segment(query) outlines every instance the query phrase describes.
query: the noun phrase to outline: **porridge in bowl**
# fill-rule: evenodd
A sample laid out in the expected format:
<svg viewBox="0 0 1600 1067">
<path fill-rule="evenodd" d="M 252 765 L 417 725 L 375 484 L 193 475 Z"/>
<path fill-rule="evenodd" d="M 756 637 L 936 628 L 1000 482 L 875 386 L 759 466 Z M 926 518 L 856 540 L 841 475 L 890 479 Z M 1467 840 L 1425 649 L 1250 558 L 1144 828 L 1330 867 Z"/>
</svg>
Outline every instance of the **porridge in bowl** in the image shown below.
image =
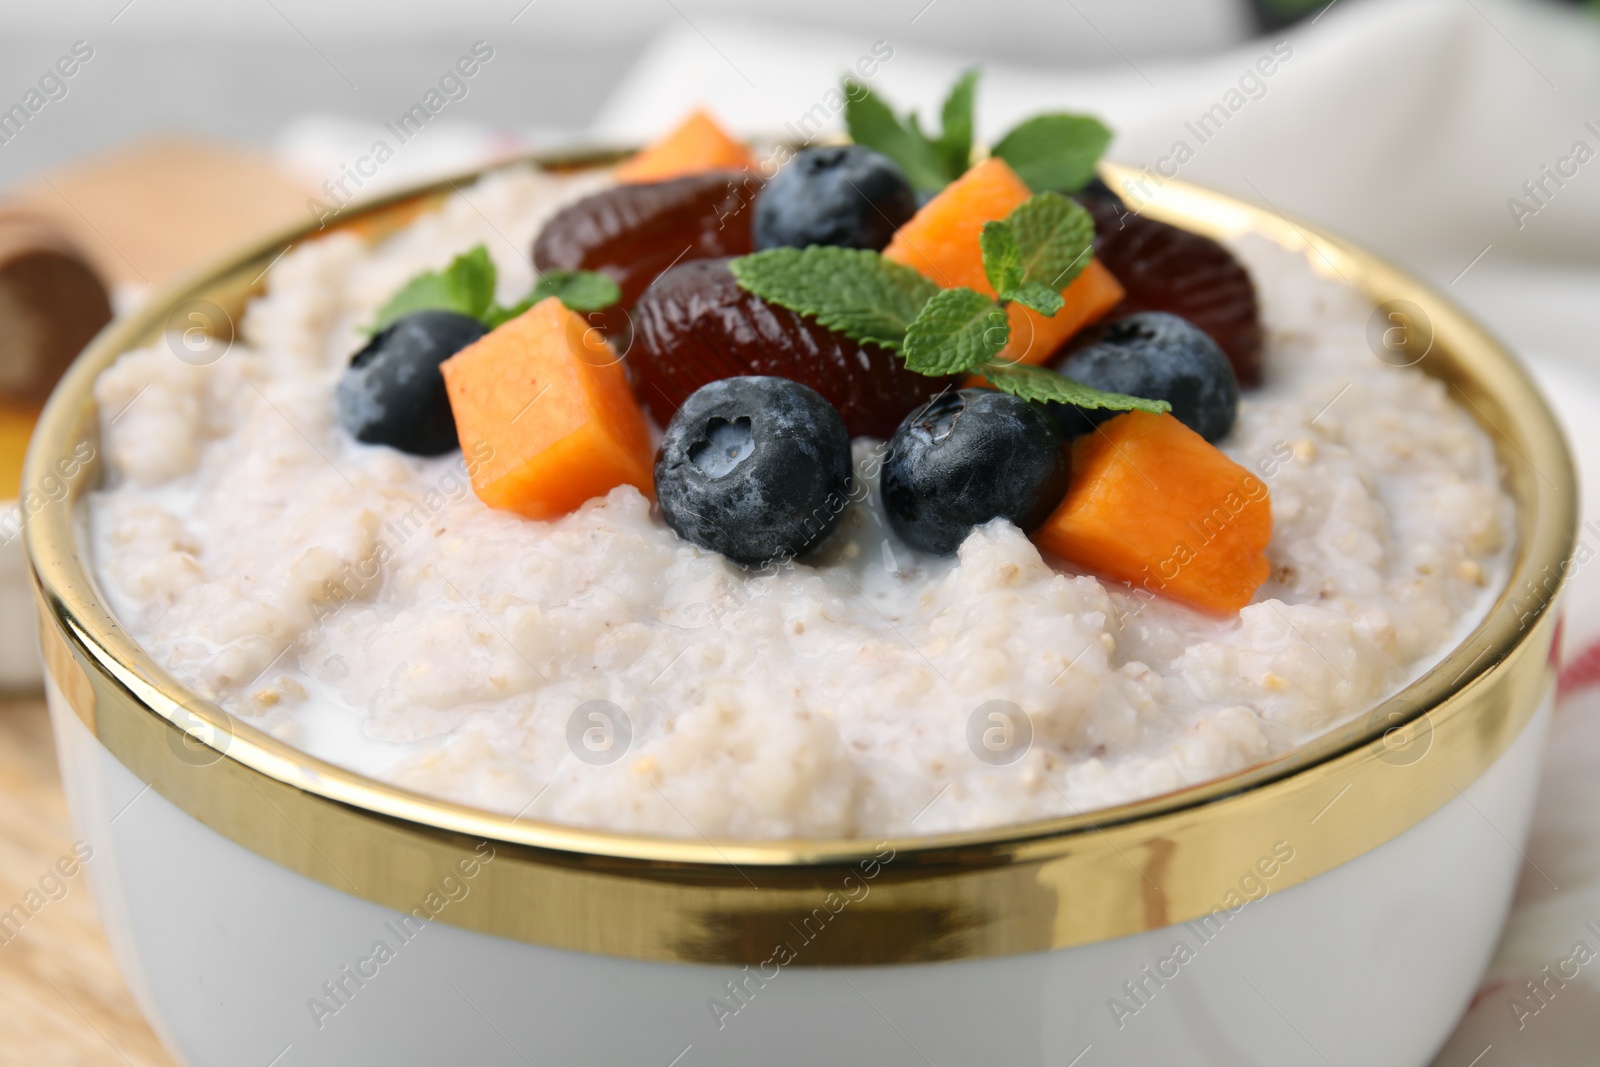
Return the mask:
<svg viewBox="0 0 1600 1067">
<path fill-rule="evenodd" d="M 1458 641 L 1503 582 L 1512 515 L 1489 438 L 1437 379 L 1375 359 L 1366 339 L 1371 303 L 1294 252 L 1251 238 L 1225 249 L 1125 212 L 1102 186 L 1043 188 L 1025 161 L 994 156 L 928 189 L 884 156 L 837 147 L 802 151 L 770 177 L 731 141 L 700 152 L 671 137 L 615 172 L 496 171 L 375 245 L 342 231 L 297 246 L 273 266 L 223 359 L 194 367 L 163 343 L 125 354 L 97 383 L 108 477 L 87 508 L 95 572 L 125 627 L 201 696 L 317 757 L 435 796 L 530 819 L 667 836 L 753 839 L 871 837 L 982 828 L 1086 811 L 1208 780 L 1281 753 L 1389 696 Z M 1077 240 L 1082 247 L 1041 284 L 1034 267 Z M 1161 271 L 1203 271 L 1216 285 L 1161 285 Z M 896 221 L 878 233 L 841 187 Z M 419 393 L 412 370 L 443 360 L 442 381 Z"/>
</svg>

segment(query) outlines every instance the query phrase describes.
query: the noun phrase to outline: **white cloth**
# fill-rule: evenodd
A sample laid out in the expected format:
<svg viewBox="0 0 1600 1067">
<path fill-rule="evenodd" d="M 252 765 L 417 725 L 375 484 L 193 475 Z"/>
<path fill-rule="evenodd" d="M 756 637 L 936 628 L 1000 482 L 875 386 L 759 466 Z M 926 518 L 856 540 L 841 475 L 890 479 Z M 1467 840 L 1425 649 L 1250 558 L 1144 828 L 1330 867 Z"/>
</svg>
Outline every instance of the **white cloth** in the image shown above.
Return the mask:
<svg viewBox="0 0 1600 1067">
<path fill-rule="evenodd" d="M 1592 12 L 1507 0 L 1339 0 L 1315 21 L 1199 61 L 1125 60 L 1105 69 L 1032 69 L 986 65 L 977 108 L 980 135 L 995 136 L 1013 121 L 1044 108 L 1092 111 L 1118 131 L 1109 155 L 1125 164 L 1173 167 L 1178 142 L 1189 147 L 1176 176 L 1321 223 L 1429 277 L 1500 332 L 1533 363 L 1560 411 L 1584 471 L 1585 518 L 1600 527 L 1600 245 L 1600 20 Z M 1583 669 L 1570 665 L 1523 880 L 1505 937 L 1472 1009 L 1435 1063 L 1439 1067 L 1559 1066 L 1600 1063 L 1600 955 L 1538 1001 L 1522 985 L 1547 967 L 1568 972 L 1578 942 L 1600 954 L 1600 687 L 1582 685 Z M 738 130 L 782 132 L 831 114 L 828 91 L 876 42 L 868 34 L 823 34 L 741 21 L 699 19 L 660 38 L 619 86 L 595 131 L 606 138 L 637 141 L 658 133 L 695 103 L 705 103 Z M 955 73 L 976 59 L 887 40 L 895 53 L 874 72 L 870 84 L 898 104 L 932 112 Z M 1599 562 L 1577 572 L 1566 597 L 1568 660 L 1600 642 Z M 1208 111 L 1214 115 L 1203 142 L 1194 127 Z M 1584 534 L 1600 554 L 1600 533 Z"/>
<path fill-rule="evenodd" d="M 1105 68 L 1027 68 L 986 64 L 977 104 L 979 135 L 995 136 L 1016 120 L 1045 107 L 1092 112 L 1118 133 L 1109 154 L 1120 162 L 1154 167 L 1181 139 L 1195 151 L 1177 176 L 1323 223 L 1394 259 L 1430 269 L 1447 282 L 1489 244 L 1495 246 L 1483 262 L 1539 258 L 1595 264 L 1600 240 L 1600 157 L 1588 163 L 1518 230 L 1505 202 L 1566 154 L 1580 137 L 1600 153 L 1600 21 L 1592 13 L 1523 0 L 1336 0 L 1320 19 L 1198 61 L 1130 60 Z M 663 35 L 625 78 L 596 122 L 603 137 L 636 140 L 657 134 L 695 103 L 709 103 L 730 125 L 748 131 L 776 131 L 812 112 L 878 38 L 895 50 L 869 81 L 894 102 L 932 112 L 956 73 L 978 59 L 867 35 L 830 35 L 767 24 L 701 19 Z M 1232 91 L 1275 45 L 1289 53 L 1205 144 L 1187 128 Z"/>
</svg>

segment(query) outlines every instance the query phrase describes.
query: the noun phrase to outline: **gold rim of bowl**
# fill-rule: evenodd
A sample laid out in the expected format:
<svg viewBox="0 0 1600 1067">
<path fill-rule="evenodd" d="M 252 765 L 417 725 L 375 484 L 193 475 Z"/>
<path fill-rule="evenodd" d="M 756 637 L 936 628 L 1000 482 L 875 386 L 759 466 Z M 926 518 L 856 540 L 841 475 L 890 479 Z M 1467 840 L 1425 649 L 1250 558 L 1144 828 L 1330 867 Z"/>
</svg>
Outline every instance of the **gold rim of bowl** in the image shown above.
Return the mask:
<svg viewBox="0 0 1600 1067">
<path fill-rule="evenodd" d="M 1309 879 L 1387 842 L 1449 801 L 1507 749 L 1551 689 L 1557 617 L 1552 604 L 1575 539 L 1576 485 L 1572 462 L 1553 416 L 1525 371 L 1496 340 L 1440 294 L 1377 258 L 1310 225 L 1178 181 L 1143 190 L 1141 213 L 1222 239 L 1255 234 L 1304 253 L 1311 268 L 1344 280 L 1379 303 L 1403 299 L 1423 310 L 1432 330 L 1403 339 L 1493 439 L 1516 513 L 1511 578 L 1481 623 L 1434 667 L 1391 700 L 1285 754 L 1214 781 L 1090 813 L 969 832 L 884 840 L 724 841 L 615 834 L 496 814 L 421 795 L 315 759 L 197 697 L 138 646 L 107 609 L 86 564 L 76 502 L 101 477 L 94 378 L 124 351 L 153 343 L 190 301 L 208 301 L 235 321 L 284 249 L 340 229 L 374 241 L 437 206 L 478 171 L 346 211 L 321 231 L 312 225 L 278 235 L 184 281 L 108 327 L 81 356 L 46 406 L 29 453 L 23 486 L 68 485 L 66 494 L 24 494 L 26 547 L 36 585 L 49 676 L 76 714 L 113 756 L 166 800 L 229 840 L 303 876 L 399 911 L 538 945 L 644 960 L 769 965 L 861 965 L 999 956 L 1096 942 L 1191 920 Z M 603 164 L 617 155 L 593 151 L 531 160 L 556 169 Z M 1107 164 L 1102 173 L 1115 188 L 1141 175 Z"/>
</svg>

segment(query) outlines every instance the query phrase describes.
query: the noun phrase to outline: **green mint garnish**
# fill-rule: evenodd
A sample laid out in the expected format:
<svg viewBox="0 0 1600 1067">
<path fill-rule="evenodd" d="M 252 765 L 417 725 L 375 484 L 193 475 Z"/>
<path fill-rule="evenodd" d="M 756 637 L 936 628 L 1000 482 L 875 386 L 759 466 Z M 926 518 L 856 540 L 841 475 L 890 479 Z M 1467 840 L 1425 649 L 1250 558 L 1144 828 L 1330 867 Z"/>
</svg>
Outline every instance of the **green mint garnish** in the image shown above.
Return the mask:
<svg viewBox="0 0 1600 1067">
<path fill-rule="evenodd" d="M 808 317 L 858 341 L 898 350 L 909 370 L 931 376 L 979 373 L 995 388 L 1029 401 L 1070 403 L 1085 408 L 1166 412 L 1168 403 L 1098 390 L 1041 367 L 994 362 L 1010 340 L 1007 305 L 1020 302 L 1049 318 L 1064 306 L 1060 293 L 1092 258 L 1093 222 L 1081 205 L 1049 191 L 1031 197 L 1004 219 L 986 223 L 979 238 L 985 273 L 999 300 L 965 287 L 941 288 L 920 274 L 873 251 L 826 246 L 772 249 L 733 259 L 729 267 L 739 285 L 762 299 Z"/>
<path fill-rule="evenodd" d="M 936 137 L 924 131 L 915 113 L 900 119 L 886 103 L 863 84 L 847 78 L 844 83 L 846 125 L 853 141 L 885 154 L 899 166 L 916 189 L 934 193 L 965 172 L 971 161 L 974 131 L 973 109 L 978 73 L 975 69 L 962 73 L 941 107 L 940 129 Z"/>
<path fill-rule="evenodd" d="M 1050 318 L 1062 308 L 1064 301 L 1058 292 L 1040 283 L 1026 280 L 1021 260 L 1021 252 L 1015 229 L 1009 222 L 996 220 L 985 223 L 980 236 L 980 246 L 987 279 L 1002 301 L 1020 303 Z"/>
<path fill-rule="evenodd" d="M 1018 287 L 1004 291 L 1000 295 L 1002 300 L 1023 305 L 1046 317 L 1053 317 L 1064 305 L 1064 301 L 1059 292 L 1037 283 L 1025 283 Z"/>
<path fill-rule="evenodd" d="M 993 220 L 984 223 L 979 239 L 982 260 L 987 280 L 995 291 L 1002 294 L 1019 287 L 1023 281 L 1020 250 L 1014 229 L 1007 221 Z"/>
<path fill-rule="evenodd" d="M 544 299 L 556 295 L 569 310 L 580 312 L 596 311 L 620 302 L 621 293 L 617 283 L 608 276 L 597 272 L 568 270 L 550 270 L 541 275 L 527 296 L 511 307 L 492 307 L 483 317 L 484 323 L 492 329 L 520 315 Z"/>
<path fill-rule="evenodd" d="M 740 286 L 767 301 L 813 319 L 860 342 L 898 349 L 909 370 L 932 376 L 980 372 L 995 387 L 1028 400 L 1061 401 L 1086 407 L 1161 412 L 1169 409 L 1165 403 L 1096 390 L 1045 368 L 993 363 L 1010 338 L 1005 306 L 969 288 L 942 289 L 916 272 L 868 250 L 813 246 L 769 250 L 733 259 L 729 267 Z M 986 271 L 1027 295 L 1043 285 L 1027 280 L 1028 264 L 1048 263 L 1040 256 L 1024 259 L 1015 226 L 1003 225 L 984 245 Z M 1006 244 L 997 255 L 990 250 L 995 240 Z"/>
<path fill-rule="evenodd" d="M 1108 128 L 1091 116 L 1060 113 L 1048 113 L 1025 120 L 1002 137 L 993 147 L 992 155 L 1004 159 L 1031 189 L 1042 191 L 1074 192 L 1084 187 L 1094 175 L 1096 163 L 1113 137 Z"/>
<path fill-rule="evenodd" d="M 915 113 L 899 118 L 888 104 L 861 83 L 847 78 L 843 85 L 846 125 L 852 141 L 884 153 L 900 167 L 918 191 L 936 192 L 965 172 L 971 161 L 974 133 L 973 113 L 978 71 L 968 69 L 956 82 L 941 107 L 941 129 L 936 137 L 924 131 Z M 1035 191 L 1074 192 L 1084 187 L 1095 174 L 1095 165 L 1111 140 L 1111 131 L 1092 116 L 1048 112 L 1028 119 L 1009 130 L 994 146 L 991 154 L 1006 161 L 1028 186 Z"/>
<path fill-rule="evenodd" d="M 425 272 L 412 278 L 380 309 L 370 332 L 376 333 L 406 314 L 424 310 L 443 310 L 480 318 L 488 311 L 493 301 L 496 271 L 484 245 L 480 245 L 455 258 L 445 270 Z"/>
<path fill-rule="evenodd" d="M 734 259 L 729 266 L 740 286 L 765 300 L 807 316 L 858 341 L 899 349 L 904 342 L 907 329 L 939 287 L 912 269 L 886 259 L 874 251 L 814 245 L 805 249 L 777 248 Z"/>
<path fill-rule="evenodd" d="M 844 115 L 847 128 L 853 141 L 882 153 L 898 165 L 914 188 L 929 192 L 941 189 L 953 179 L 938 146 L 925 135 L 914 121 L 899 119 L 884 101 L 863 84 L 847 78 L 842 88 L 846 101 Z"/>
<path fill-rule="evenodd" d="M 1072 283 L 1092 258 L 1095 232 L 1092 218 L 1082 206 L 1067 197 L 1050 191 L 1036 194 L 1020 205 L 1007 218 L 1004 223 L 1014 231 L 1024 283 L 1041 285 L 1057 293 Z"/>
<path fill-rule="evenodd" d="M 591 311 L 617 303 L 621 295 L 616 283 L 604 275 L 583 271 L 552 271 L 539 278 L 526 298 L 509 308 L 494 304 L 497 271 L 484 245 L 480 244 L 456 258 L 442 271 L 423 272 L 409 280 L 379 311 L 368 332 L 375 335 L 404 315 L 423 310 L 449 311 L 479 319 L 491 329 L 515 317 L 549 295 L 558 296 L 566 306 L 575 311 Z"/>
<path fill-rule="evenodd" d="M 994 388 L 1030 401 L 1067 403 L 1082 408 L 1117 410 L 1140 410 L 1158 414 L 1170 411 L 1170 404 L 1165 401 L 1154 400 L 1100 390 L 1083 384 L 1047 368 L 1023 364 L 991 364 L 981 368 L 981 373 Z"/>
<path fill-rule="evenodd" d="M 941 130 L 936 146 L 946 173 L 956 178 L 965 171 L 971 162 L 974 133 L 974 101 L 979 72 L 975 69 L 969 69 L 960 76 L 941 107 Z"/>
<path fill-rule="evenodd" d="M 925 375 L 938 376 L 976 371 L 985 365 L 1005 347 L 1010 334 L 1006 313 L 994 300 L 971 289 L 958 287 L 940 290 L 929 299 L 906 332 L 904 350 L 907 368 Z"/>
</svg>

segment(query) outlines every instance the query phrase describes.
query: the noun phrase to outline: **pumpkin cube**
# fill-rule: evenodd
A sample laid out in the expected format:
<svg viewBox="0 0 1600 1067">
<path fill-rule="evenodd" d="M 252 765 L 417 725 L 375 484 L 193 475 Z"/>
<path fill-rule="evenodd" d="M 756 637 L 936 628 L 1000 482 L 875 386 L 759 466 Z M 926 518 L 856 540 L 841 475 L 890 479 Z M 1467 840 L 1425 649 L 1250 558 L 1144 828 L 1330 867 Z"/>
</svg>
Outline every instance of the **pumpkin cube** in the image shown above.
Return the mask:
<svg viewBox="0 0 1600 1067">
<path fill-rule="evenodd" d="M 464 453 L 471 458 L 474 491 L 485 504 L 538 520 L 562 515 L 622 484 L 632 484 L 648 495 L 653 494 L 653 455 L 643 415 L 625 379 L 622 365 L 600 332 L 552 296 L 460 351 L 441 365 Z"/>
<path fill-rule="evenodd" d="M 734 139 L 703 109 L 696 109 L 688 115 L 680 125 L 621 164 L 616 172 L 617 181 L 625 183 L 651 183 L 718 169 L 755 168 L 756 162 L 744 144 Z"/>
<path fill-rule="evenodd" d="M 1271 508 L 1267 485 L 1172 416 L 1132 410 L 1077 438 L 1073 446 L 1071 484 L 1060 506 L 1032 536 L 1041 549 L 1086 569 L 1215 614 L 1232 614 L 1250 602 L 1271 571 L 1265 551 L 1271 536 Z"/>
</svg>

